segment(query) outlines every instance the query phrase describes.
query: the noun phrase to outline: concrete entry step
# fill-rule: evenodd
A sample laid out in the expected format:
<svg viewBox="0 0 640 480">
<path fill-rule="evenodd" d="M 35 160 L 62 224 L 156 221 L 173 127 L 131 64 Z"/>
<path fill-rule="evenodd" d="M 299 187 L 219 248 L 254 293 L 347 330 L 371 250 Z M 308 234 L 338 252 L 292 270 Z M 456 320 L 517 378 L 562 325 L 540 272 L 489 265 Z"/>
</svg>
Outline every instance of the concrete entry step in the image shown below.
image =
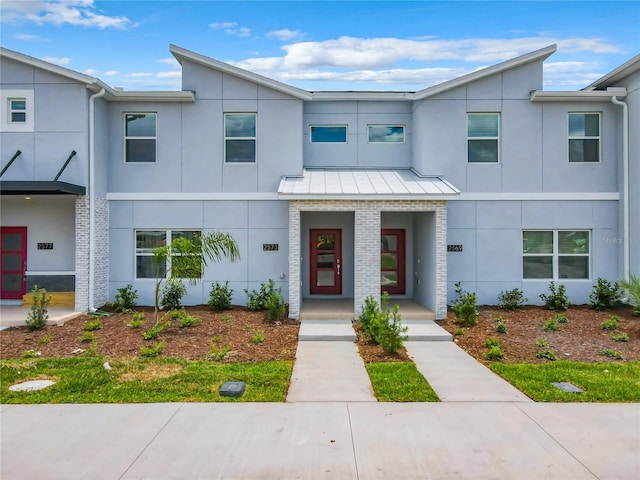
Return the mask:
<svg viewBox="0 0 640 480">
<path fill-rule="evenodd" d="M 406 334 L 408 335 L 408 341 L 452 341 L 452 335 L 432 320 L 407 320 L 403 319 L 401 322 L 403 326 L 407 326 L 408 330 Z"/>
<path fill-rule="evenodd" d="M 298 338 L 299 341 L 339 341 L 356 342 L 356 336 L 351 320 L 339 319 L 305 319 L 301 321 Z"/>
</svg>

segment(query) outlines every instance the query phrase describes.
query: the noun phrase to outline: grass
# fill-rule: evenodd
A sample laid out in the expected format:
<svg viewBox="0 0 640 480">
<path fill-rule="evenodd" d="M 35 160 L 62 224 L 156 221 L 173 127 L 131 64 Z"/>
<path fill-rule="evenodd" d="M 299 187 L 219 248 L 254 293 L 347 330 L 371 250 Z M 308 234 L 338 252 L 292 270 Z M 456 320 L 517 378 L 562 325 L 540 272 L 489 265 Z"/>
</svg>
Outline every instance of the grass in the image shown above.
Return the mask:
<svg viewBox="0 0 640 480">
<path fill-rule="evenodd" d="M 144 403 L 167 402 L 281 402 L 285 400 L 292 368 L 292 361 L 222 364 L 209 361 L 191 361 L 170 358 L 154 359 L 108 359 L 101 357 L 69 358 L 9 360 L 0 362 L 0 403 L 22 403 L 26 404 L 47 403 Z M 20 382 L 40 379 L 55 380 L 56 384 L 43 390 L 26 392 L 12 392 L 8 390 L 9 386 Z M 239 399 L 219 396 L 218 390 L 225 381 L 246 381 L 246 393 Z M 104 361 L 109 360 L 112 370 L 105 370 L 103 366 Z"/>
<path fill-rule="evenodd" d="M 440 400 L 427 381 L 419 372 L 414 364 L 410 362 L 396 362 L 392 363 L 375 363 L 365 364 L 376 396 L 379 401 L 388 402 L 437 402 Z"/>
<path fill-rule="evenodd" d="M 616 363 L 590 363 L 559 361 L 554 363 L 536 364 L 509 364 L 495 363 L 491 365 L 491 369 L 503 377 L 535 401 L 544 402 L 640 402 L 640 362 Z M 585 391 L 581 394 L 576 394 L 563 392 L 552 386 L 550 382 L 570 382 Z"/>
</svg>

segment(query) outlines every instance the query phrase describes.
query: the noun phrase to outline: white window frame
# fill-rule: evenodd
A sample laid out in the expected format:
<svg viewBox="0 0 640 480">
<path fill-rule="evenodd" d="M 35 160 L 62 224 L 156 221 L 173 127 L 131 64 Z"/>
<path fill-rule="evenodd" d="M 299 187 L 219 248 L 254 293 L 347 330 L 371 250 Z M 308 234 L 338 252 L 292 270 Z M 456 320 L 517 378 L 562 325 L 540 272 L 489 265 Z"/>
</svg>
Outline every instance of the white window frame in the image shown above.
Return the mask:
<svg viewBox="0 0 640 480">
<path fill-rule="evenodd" d="M 196 232 L 202 235 L 203 231 L 202 229 L 192 228 L 177 228 L 173 229 L 157 228 L 134 229 L 134 237 L 133 241 L 134 245 L 134 279 L 142 281 L 155 280 L 155 277 L 138 277 L 137 266 L 137 259 L 139 256 L 144 257 L 153 257 L 153 252 L 138 252 L 137 243 L 137 236 L 138 232 L 165 232 L 165 244 L 173 240 L 172 234 L 175 232 Z M 170 268 L 171 264 L 171 257 L 169 257 L 165 267 L 167 272 Z M 200 277 L 196 277 L 201 279 L 204 274 L 203 270 Z"/>
<path fill-rule="evenodd" d="M 223 143 L 223 157 L 225 165 L 253 165 L 257 164 L 258 156 L 258 123 L 257 112 L 224 112 L 223 129 L 224 138 Z M 227 117 L 234 115 L 253 115 L 255 119 L 255 135 L 251 137 L 226 137 L 226 127 Z M 251 162 L 227 162 L 227 140 L 253 140 L 255 145 L 254 156 L 254 160 Z"/>
<path fill-rule="evenodd" d="M 402 124 L 367 124 L 367 143 L 374 144 L 382 144 L 401 145 L 406 143 L 406 125 Z M 398 128 L 402 128 L 402 141 L 395 142 L 383 141 L 371 141 L 371 127 Z"/>
<path fill-rule="evenodd" d="M 158 140 L 157 142 L 158 112 L 150 111 L 145 112 L 141 111 L 128 111 L 123 113 L 123 163 L 128 164 L 153 165 L 157 163 L 157 148 Z M 155 136 L 127 136 L 127 124 L 126 120 L 128 115 L 155 115 Z M 145 162 L 127 161 L 127 140 L 154 140 L 154 162 Z"/>
<path fill-rule="evenodd" d="M 9 118 L 8 119 L 9 123 L 27 123 L 27 110 L 26 105 L 27 103 L 26 98 L 9 98 L 8 101 Z M 25 116 L 24 120 L 14 120 L 13 117 L 14 113 L 21 113 Z M 19 109 L 13 107 L 13 102 L 21 102 L 25 104 L 24 108 Z"/>
<path fill-rule="evenodd" d="M 501 112 L 467 112 L 467 163 L 469 165 L 495 165 L 500 164 L 501 158 L 500 152 L 501 148 L 500 140 L 501 128 Z M 497 116 L 497 123 L 498 131 L 496 136 L 486 137 L 473 137 L 469 135 L 469 117 L 472 115 L 488 115 Z M 496 148 L 497 156 L 496 161 L 490 162 L 475 162 L 469 161 L 469 143 L 474 140 L 477 141 L 496 140 Z"/>
<path fill-rule="evenodd" d="M 349 144 L 349 132 L 347 124 L 309 124 L 309 142 L 314 144 L 318 143 L 329 144 Z M 345 130 L 345 142 L 331 142 L 313 141 L 313 137 L 312 132 L 313 128 L 319 128 L 343 127 Z"/>
<path fill-rule="evenodd" d="M 34 90 L 17 90 L 0 90 L 0 101 L 2 113 L 0 116 L 0 132 L 34 132 Z M 12 102 L 16 100 L 25 101 L 25 122 L 16 121 L 12 121 L 12 113 L 16 111 L 12 109 Z"/>
<path fill-rule="evenodd" d="M 590 282 L 592 275 L 592 231 L 589 229 L 523 229 L 521 236 L 522 275 L 523 281 L 555 281 Z M 584 232 L 588 233 L 588 253 L 559 253 L 559 232 Z M 552 232 L 553 238 L 553 253 L 524 253 L 524 232 Z M 559 257 L 587 257 L 588 261 L 588 278 L 561 278 L 559 275 Z M 524 257 L 552 257 L 552 278 L 524 278 Z"/>
<path fill-rule="evenodd" d="M 571 165 L 580 165 L 584 164 L 589 165 L 599 164 L 602 160 L 602 116 L 601 112 L 593 111 L 587 111 L 583 112 L 579 111 L 570 111 L 567 116 L 567 134 L 568 138 L 567 145 L 567 162 Z M 594 140 L 598 140 L 598 160 L 594 162 L 592 161 L 585 162 L 585 161 L 580 162 L 570 161 L 570 146 L 571 140 Z M 573 115 L 590 115 L 592 114 L 598 115 L 598 136 L 574 136 L 570 135 L 569 118 Z"/>
</svg>

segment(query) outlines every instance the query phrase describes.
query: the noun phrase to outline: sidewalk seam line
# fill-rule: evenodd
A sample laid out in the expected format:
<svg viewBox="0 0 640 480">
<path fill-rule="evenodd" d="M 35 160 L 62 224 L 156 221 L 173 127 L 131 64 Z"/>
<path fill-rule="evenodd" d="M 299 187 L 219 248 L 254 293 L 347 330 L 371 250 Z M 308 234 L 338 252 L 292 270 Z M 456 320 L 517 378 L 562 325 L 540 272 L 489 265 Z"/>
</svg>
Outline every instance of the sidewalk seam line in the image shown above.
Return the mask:
<svg viewBox="0 0 640 480">
<path fill-rule="evenodd" d="M 351 439 L 352 447 L 353 457 L 356 473 L 356 479 L 360 480 L 359 479 L 359 471 L 354 440 L 354 434 L 349 405 L 350 402 L 346 402 L 348 421 L 349 419 L 349 427 Z"/>
</svg>

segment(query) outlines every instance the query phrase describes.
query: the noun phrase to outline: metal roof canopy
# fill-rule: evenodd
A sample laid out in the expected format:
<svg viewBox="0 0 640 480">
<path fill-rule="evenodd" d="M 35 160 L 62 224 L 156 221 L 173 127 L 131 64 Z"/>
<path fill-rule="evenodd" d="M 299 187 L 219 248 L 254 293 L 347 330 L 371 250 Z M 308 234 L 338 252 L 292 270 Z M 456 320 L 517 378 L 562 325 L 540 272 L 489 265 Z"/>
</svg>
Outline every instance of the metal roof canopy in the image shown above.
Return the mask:
<svg viewBox="0 0 640 480">
<path fill-rule="evenodd" d="M 44 194 L 69 195 L 86 195 L 86 187 L 59 181 L 0 181 L 0 195 L 21 195 Z"/>
<path fill-rule="evenodd" d="M 302 176 L 283 176 L 278 189 L 279 198 L 290 200 L 294 199 L 377 200 L 446 200 L 459 195 L 460 191 L 444 179 L 438 176 L 422 176 L 411 168 L 397 169 L 373 168 L 305 168 Z"/>
</svg>

